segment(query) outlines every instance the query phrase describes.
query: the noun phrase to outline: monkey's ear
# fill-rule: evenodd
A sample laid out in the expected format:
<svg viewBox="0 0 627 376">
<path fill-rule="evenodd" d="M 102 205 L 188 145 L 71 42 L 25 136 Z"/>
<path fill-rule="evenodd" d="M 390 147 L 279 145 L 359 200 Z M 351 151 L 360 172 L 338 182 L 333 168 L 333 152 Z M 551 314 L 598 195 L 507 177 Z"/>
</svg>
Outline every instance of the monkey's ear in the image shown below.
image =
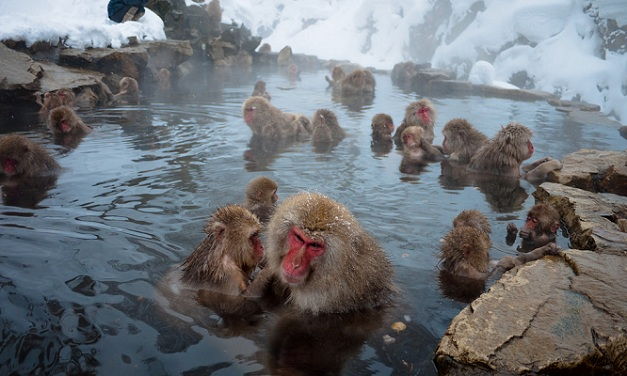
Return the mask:
<svg viewBox="0 0 627 376">
<path fill-rule="evenodd" d="M 216 221 L 217 222 L 212 222 L 208 223 L 204 230 L 208 234 L 213 234 L 216 238 L 220 238 L 224 232 L 226 228 L 226 226 L 224 223 Z"/>
</svg>

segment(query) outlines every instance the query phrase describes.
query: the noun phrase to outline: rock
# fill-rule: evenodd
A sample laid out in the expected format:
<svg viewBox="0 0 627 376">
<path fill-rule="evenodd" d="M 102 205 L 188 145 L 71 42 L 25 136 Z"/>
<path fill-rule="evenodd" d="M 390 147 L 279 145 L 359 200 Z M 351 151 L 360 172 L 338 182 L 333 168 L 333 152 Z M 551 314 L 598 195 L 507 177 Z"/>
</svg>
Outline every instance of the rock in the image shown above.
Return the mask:
<svg viewBox="0 0 627 376">
<path fill-rule="evenodd" d="M 588 149 L 583 149 L 565 156 L 562 162 L 564 167 L 560 170 L 549 173 L 548 177 L 548 181 L 562 184 L 587 190 L 593 192 L 607 192 L 627 196 L 627 151 L 603 151 Z"/>
<path fill-rule="evenodd" d="M 90 89 L 98 96 L 97 105 L 107 105 L 113 97 L 108 86 L 102 81 L 104 74 L 97 72 L 74 68 L 62 67 L 52 63 L 41 63 L 43 74 L 40 81 L 41 88 L 41 92 L 45 92 L 57 90 L 63 88 L 67 88 L 72 90 L 76 93 L 81 93 L 86 89 Z"/>
<path fill-rule="evenodd" d="M 425 88 L 433 89 L 432 81 L 446 81 L 455 79 L 455 75 L 451 72 L 446 70 L 430 68 L 426 68 L 424 69 L 419 69 L 412 79 L 411 84 L 412 88 L 417 91 L 425 90 Z"/>
<path fill-rule="evenodd" d="M 21 99 L 31 101 L 35 101 L 32 96 L 33 92 L 39 90 L 40 86 L 39 78 L 42 76 L 43 72 L 40 64 L 35 62 L 28 55 L 13 50 L 0 43 L 0 101 L 5 102 Z"/>
<path fill-rule="evenodd" d="M 293 53 L 291 47 L 289 46 L 284 46 L 279 52 L 277 58 L 277 64 L 280 66 L 287 66 L 291 64 L 292 62 L 292 57 Z"/>
<path fill-rule="evenodd" d="M 627 126 L 622 126 L 619 128 L 619 132 L 620 134 L 623 138 L 627 139 Z"/>
<path fill-rule="evenodd" d="M 568 108 L 574 110 L 588 111 L 592 112 L 596 112 L 600 111 L 600 106 L 595 104 L 591 104 L 583 101 L 576 101 L 562 100 L 558 98 L 551 95 L 551 96 L 547 98 L 547 102 L 553 106 L 563 108 Z"/>
<path fill-rule="evenodd" d="M 575 122 L 591 126 L 621 126 L 618 122 L 609 118 L 600 112 L 596 112 L 584 111 L 572 107 L 568 107 L 569 111 L 567 111 L 568 115 L 568 119 Z"/>
<path fill-rule="evenodd" d="M 162 41 L 155 41 L 142 43 L 147 50 L 149 57 L 148 66 L 156 70 L 163 68 L 172 69 L 186 61 L 194 54 L 194 52 L 189 41 L 185 40 L 166 40 Z"/>
<path fill-rule="evenodd" d="M 526 101 L 545 100 L 553 95 L 549 93 L 537 90 L 509 89 L 486 85 L 482 85 L 473 85 L 473 94 L 489 97 L 495 97 L 506 98 L 516 100 Z"/>
<path fill-rule="evenodd" d="M 140 46 L 117 48 L 119 49 L 107 48 L 97 48 L 84 50 L 80 49 L 66 49 L 61 51 L 59 57 L 59 64 L 64 66 L 77 67 L 101 72 L 107 74 L 113 72 L 122 76 L 127 76 L 139 80 L 142 72 L 145 68 L 148 62 L 148 54 L 146 46 L 140 45 Z"/>
<path fill-rule="evenodd" d="M 627 233 L 621 231 L 617 223 L 620 218 L 627 218 L 627 197 L 606 193 L 594 193 L 584 190 L 554 183 L 544 183 L 537 188 L 533 195 L 538 201 L 547 202 L 556 208 L 568 229 L 572 246 L 577 248 L 594 250 L 600 252 L 627 255 Z"/>
<path fill-rule="evenodd" d="M 473 86 L 469 81 L 455 80 L 442 80 L 438 79 L 438 80 L 429 81 L 428 86 L 420 90 L 414 86 L 415 89 L 419 92 L 424 92 L 430 95 L 470 95 L 473 90 Z"/>
<path fill-rule="evenodd" d="M 502 374 L 515 375 L 540 374 L 588 374 L 605 372 L 609 369 L 619 374 L 626 372 L 624 359 L 627 335 L 627 285 L 624 281 L 627 257 L 579 250 L 562 251 L 562 257 L 547 257 L 518 267 L 507 273 L 485 293 L 473 302 L 454 318 L 436 350 L 435 361 L 440 374 L 451 375 L 483 375 Z"/>
</svg>

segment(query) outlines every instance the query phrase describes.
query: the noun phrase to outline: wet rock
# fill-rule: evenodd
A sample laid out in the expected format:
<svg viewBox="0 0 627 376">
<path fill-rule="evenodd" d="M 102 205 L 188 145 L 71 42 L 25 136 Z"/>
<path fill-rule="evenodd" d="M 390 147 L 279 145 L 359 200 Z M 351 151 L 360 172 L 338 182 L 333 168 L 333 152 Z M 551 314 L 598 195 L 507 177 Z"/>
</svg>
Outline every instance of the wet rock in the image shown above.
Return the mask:
<svg viewBox="0 0 627 376">
<path fill-rule="evenodd" d="M 627 126 L 622 126 L 619 128 L 619 132 L 622 137 L 627 139 Z"/>
<path fill-rule="evenodd" d="M 52 63 L 40 63 L 43 70 L 43 74 L 40 80 L 40 86 L 41 92 L 45 92 L 57 90 L 63 88 L 67 88 L 72 90 L 76 93 L 82 93 L 85 89 L 90 89 L 98 96 L 97 105 L 105 105 L 110 102 L 112 95 L 108 86 L 102 81 L 104 74 L 97 72 L 74 68 L 62 67 Z"/>
<path fill-rule="evenodd" d="M 560 109 L 568 114 L 567 118 L 572 121 L 590 126 L 621 126 L 618 122 L 609 118 L 600 112 L 581 111 L 581 110 L 570 108 L 559 107 L 555 109 L 561 110 Z"/>
<path fill-rule="evenodd" d="M 527 101 L 544 100 L 553 96 L 550 93 L 537 90 L 509 89 L 486 85 L 473 85 L 473 94 L 489 97 L 493 97 L 506 98 L 514 100 Z"/>
<path fill-rule="evenodd" d="M 553 96 L 552 96 L 547 99 L 548 103 L 555 107 L 558 107 L 562 109 L 562 111 L 567 112 L 576 110 L 596 112 L 600 111 L 600 106 L 595 104 L 591 104 L 583 101 L 576 101 L 562 100 Z"/>
<path fill-rule="evenodd" d="M 442 95 L 446 96 L 459 95 L 468 95 L 472 94 L 473 89 L 473 85 L 469 81 L 455 80 L 442 80 L 438 79 L 438 80 L 429 81 L 428 86 L 420 90 L 414 86 L 415 89 L 419 92 L 425 92 L 430 95 Z"/>
<path fill-rule="evenodd" d="M 579 250 L 567 250 L 562 253 L 562 257 L 548 257 L 526 264 L 507 273 L 486 293 L 473 302 L 454 318 L 436 350 L 435 361 L 441 375 L 482 375 L 505 374 L 515 375 L 538 374 L 588 374 L 612 370 L 620 372 L 619 367 L 624 367 L 625 342 L 627 338 L 627 286 L 624 282 L 624 273 L 627 268 L 627 257 Z"/>
<path fill-rule="evenodd" d="M 147 65 L 149 57 L 146 46 L 135 46 L 115 49 L 111 48 L 97 48 L 84 50 L 80 49 L 66 49 L 62 51 L 59 56 L 59 64 L 64 66 L 77 67 L 96 71 L 108 74 L 112 72 L 122 76 L 127 76 L 139 80 L 142 72 Z"/>
<path fill-rule="evenodd" d="M 621 231 L 617 220 L 627 218 L 627 197 L 606 193 L 594 193 L 584 190 L 554 183 L 544 183 L 537 188 L 533 195 L 538 201 L 547 202 L 555 207 L 558 211 L 569 232 L 571 245 L 576 248 L 593 250 L 599 252 L 627 255 L 627 233 Z"/>
<path fill-rule="evenodd" d="M 607 192 L 627 196 L 627 151 L 603 151 L 588 149 L 583 149 L 565 156 L 562 162 L 563 164 L 562 170 L 550 172 L 548 176 L 548 181 L 579 188 L 593 192 Z"/>
<path fill-rule="evenodd" d="M 39 78 L 44 74 L 41 65 L 32 60 L 28 55 L 13 50 L 0 43 L 0 101 L 5 102 L 20 99 L 30 101 L 34 101 L 32 93 L 40 88 Z"/>
<path fill-rule="evenodd" d="M 79 275 L 65 282 L 66 285 L 73 291 L 86 296 L 95 296 L 101 292 L 106 290 L 106 286 L 99 282 L 94 280 L 88 275 Z"/>
<path fill-rule="evenodd" d="M 414 90 L 418 91 L 425 90 L 426 87 L 432 90 L 442 81 L 447 81 L 443 85 L 447 82 L 455 79 L 454 73 L 446 70 L 430 68 L 426 68 L 422 69 L 419 69 L 413 77 L 411 82 L 411 86 Z"/>
<path fill-rule="evenodd" d="M 164 40 L 162 41 L 158 41 L 146 42 L 142 44 L 147 50 L 149 57 L 148 66 L 155 69 L 165 68 L 172 69 L 188 60 L 194 53 L 194 52 L 189 41 L 185 40 Z"/>
</svg>

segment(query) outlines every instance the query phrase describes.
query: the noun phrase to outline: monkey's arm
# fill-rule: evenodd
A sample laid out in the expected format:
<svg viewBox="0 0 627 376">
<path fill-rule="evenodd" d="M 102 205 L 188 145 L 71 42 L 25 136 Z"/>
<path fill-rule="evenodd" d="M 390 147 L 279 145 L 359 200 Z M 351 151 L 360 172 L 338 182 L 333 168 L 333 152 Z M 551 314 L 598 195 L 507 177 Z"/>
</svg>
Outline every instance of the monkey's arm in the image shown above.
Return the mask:
<svg viewBox="0 0 627 376">
<path fill-rule="evenodd" d="M 248 287 L 247 278 L 243 271 L 235 262 L 232 258 L 228 256 L 223 256 L 222 263 L 227 281 L 226 280 L 226 285 L 236 287 L 241 294 Z"/>
<path fill-rule="evenodd" d="M 438 161 L 444 159 L 442 152 L 436 147 L 431 144 L 430 143 L 423 140 L 422 142 L 421 140 L 421 146 L 426 153 L 427 153 L 427 157 L 428 159 Z"/>
<path fill-rule="evenodd" d="M 517 226 L 513 223 L 509 223 L 507 226 L 506 244 L 510 246 L 514 244 L 518 231 Z"/>
<path fill-rule="evenodd" d="M 243 296 L 248 297 L 255 298 L 262 297 L 265 289 L 269 282 L 272 278 L 273 273 L 267 268 L 262 269 L 242 294 Z"/>
<path fill-rule="evenodd" d="M 538 248 L 537 248 L 532 251 L 527 253 L 523 253 L 515 257 L 511 256 L 507 256 L 502 258 L 496 265 L 492 273 L 493 274 L 497 272 L 504 272 L 513 268 L 513 267 L 521 265 L 531 261 L 533 261 L 543 257 L 548 254 L 549 255 L 558 255 L 560 248 L 554 243 L 550 243 L 546 245 Z"/>
<path fill-rule="evenodd" d="M 540 165 L 546 162 L 553 160 L 553 158 L 549 157 L 544 157 L 534 162 L 527 164 L 523 165 L 521 168 L 524 172 L 528 172 L 534 169 Z"/>
</svg>

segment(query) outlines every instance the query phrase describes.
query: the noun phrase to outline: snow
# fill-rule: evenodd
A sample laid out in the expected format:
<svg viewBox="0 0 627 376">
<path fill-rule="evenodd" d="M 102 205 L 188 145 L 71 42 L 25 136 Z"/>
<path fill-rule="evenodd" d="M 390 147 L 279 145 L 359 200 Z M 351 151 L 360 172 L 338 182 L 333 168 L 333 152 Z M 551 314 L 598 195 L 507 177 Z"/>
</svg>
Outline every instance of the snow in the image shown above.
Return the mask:
<svg viewBox="0 0 627 376">
<path fill-rule="evenodd" d="M 477 0 L 460 0 L 452 2 L 450 14 L 445 14 L 445 19 L 437 20 L 435 34 L 438 44 L 430 60 L 432 66 L 452 69 L 461 78 L 501 87 L 511 87 L 509 81 L 513 74 L 524 71 L 533 83 L 533 88 L 543 90 L 560 95 L 564 99 L 577 99 L 601 105 L 603 111 L 627 123 L 627 56 L 602 50 L 601 40 L 593 18 L 594 11 L 584 11 L 590 2 L 600 16 L 616 19 L 619 25 L 627 24 L 627 4 L 622 0 L 483 0 L 484 6 L 473 18 L 471 11 Z M 289 44 L 295 53 L 312 54 L 324 59 L 344 59 L 364 65 L 389 70 L 396 63 L 409 60 L 411 56 L 417 56 L 410 49 L 422 45 L 414 27 L 430 20 L 436 0 L 393 0 L 384 2 L 363 0 L 313 0 L 307 1 L 281 0 L 221 0 L 223 10 L 223 22 L 243 23 L 276 51 Z M 470 22 L 462 23 L 469 16 Z"/>
<path fill-rule="evenodd" d="M 28 46 L 38 41 L 48 41 L 56 44 L 60 38 L 65 40 L 65 45 L 75 48 L 96 47 L 105 47 L 110 46 L 116 48 L 128 42 L 128 37 L 135 36 L 140 40 L 158 40 L 165 39 L 164 25 L 162 20 L 153 12 L 148 9 L 142 18 L 136 22 L 116 23 L 108 19 L 107 10 L 108 0 L 0 0 L 0 39 L 24 40 Z"/>
</svg>

